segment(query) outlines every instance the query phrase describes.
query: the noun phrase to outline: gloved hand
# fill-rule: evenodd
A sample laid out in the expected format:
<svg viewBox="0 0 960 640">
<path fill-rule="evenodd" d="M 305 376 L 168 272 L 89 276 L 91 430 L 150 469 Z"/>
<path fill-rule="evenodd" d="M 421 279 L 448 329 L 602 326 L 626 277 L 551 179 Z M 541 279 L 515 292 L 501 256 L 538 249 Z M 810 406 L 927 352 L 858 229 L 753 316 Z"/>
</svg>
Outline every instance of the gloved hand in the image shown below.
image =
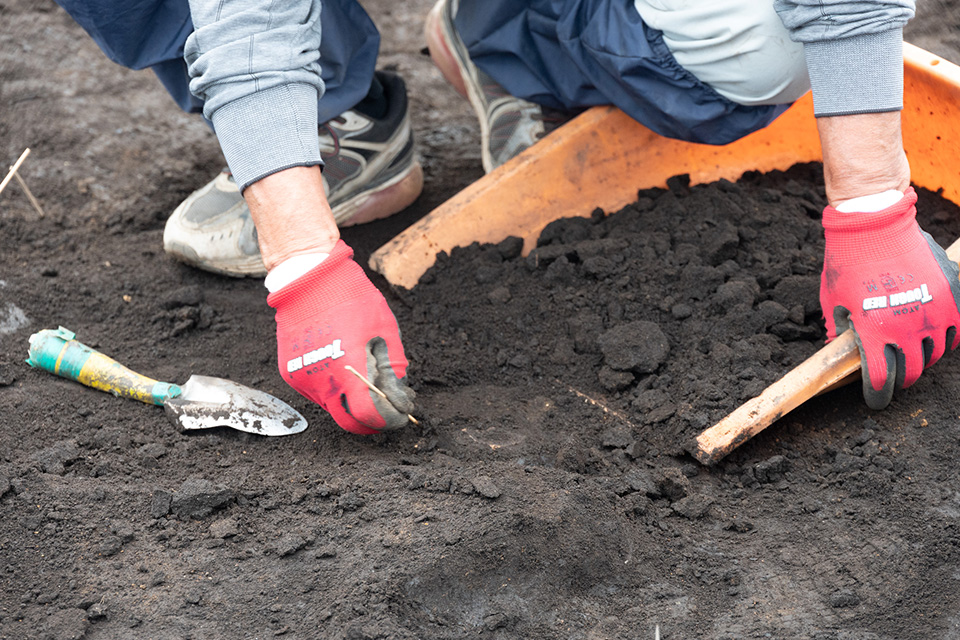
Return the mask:
<svg viewBox="0 0 960 640">
<path fill-rule="evenodd" d="M 895 388 L 908 387 L 915 382 L 925 368 L 935 363 L 944 353 L 947 345 L 954 350 L 960 340 L 956 330 L 960 323 L 960 292 L 959 267 L 929 235 L 921 230 L 915 219 L 917 194 L 909 187 L 900 202 L 874 213 L 842 213 L 828 205 L 823 214 L 826 244 L 820 298 L 826 324 L 828 342 L 851 326 L 855 331 L 862 362 L 864 399 L 872 409 L 882 409 L 890 402 Z"/>
<path fill-rule="evenodd" d="M 408 362 L 405 357 L 397 322 L 386 301 L 352 257 L 353 251 L 341 239 L 326 259 L 309 272 L 268 296 L 267 303 L 276 310 L 278 361 L 281 376 L 296 390 L 328 411 L 342 428 L 358 434 L 371 434 L 404 426 L 413 407 L 414 392 L 405 384 Z M 390 401 L 385 400 L 346 368 L 349 364 L 382 391 Z"/>
</svg>

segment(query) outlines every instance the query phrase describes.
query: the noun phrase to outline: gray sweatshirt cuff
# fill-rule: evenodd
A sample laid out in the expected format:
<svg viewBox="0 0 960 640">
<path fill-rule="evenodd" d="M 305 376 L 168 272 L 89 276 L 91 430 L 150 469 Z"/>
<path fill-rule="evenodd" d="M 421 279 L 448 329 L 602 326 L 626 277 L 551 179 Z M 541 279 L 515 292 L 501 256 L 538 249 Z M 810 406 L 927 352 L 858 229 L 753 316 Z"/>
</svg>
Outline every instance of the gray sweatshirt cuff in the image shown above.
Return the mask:
<svg viewBox="0 0 960 640">
<path fill-rule="evenodd" d="M 825 41 L 803 43 L 812 88 L 815 116 L 822 117 L 900 111 L 903 105 L 903 54 L 902 29 L 897 29 Z"/>
<path fill-rule="evenodd" d="M 254 93 L 223 105 L 212 114 L 212 123 L 229 167 L 241 191 L 254 182 L 276 172 L 296 166 L 311 166 L 323 164 L 320 154 L 317 118 L 318 93 L 316 87 L 309 84 L 296 83 L 281 85 Z"/>
</svg>

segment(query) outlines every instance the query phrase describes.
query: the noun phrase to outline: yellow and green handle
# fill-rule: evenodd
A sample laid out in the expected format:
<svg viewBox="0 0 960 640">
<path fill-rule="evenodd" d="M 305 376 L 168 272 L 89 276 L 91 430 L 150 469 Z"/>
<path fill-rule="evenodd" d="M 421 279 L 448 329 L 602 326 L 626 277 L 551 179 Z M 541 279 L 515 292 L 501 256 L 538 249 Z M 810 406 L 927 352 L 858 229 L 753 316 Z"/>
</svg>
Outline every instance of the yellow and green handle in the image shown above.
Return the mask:
<svg viewBox="0 0 960 640">
<path fill-rule="evenodd" d="M 167 399 L 179 396 L 183 392 L 178 385 L 155 380 L 130 370 L 112 359 L 75 340 L 75 333 L 60 326 L 57 330 L 43 330 L 30 336 L 29 356 L 26 362 L 32 366 L 117 396 L 162 406 Z"/>
</svg>

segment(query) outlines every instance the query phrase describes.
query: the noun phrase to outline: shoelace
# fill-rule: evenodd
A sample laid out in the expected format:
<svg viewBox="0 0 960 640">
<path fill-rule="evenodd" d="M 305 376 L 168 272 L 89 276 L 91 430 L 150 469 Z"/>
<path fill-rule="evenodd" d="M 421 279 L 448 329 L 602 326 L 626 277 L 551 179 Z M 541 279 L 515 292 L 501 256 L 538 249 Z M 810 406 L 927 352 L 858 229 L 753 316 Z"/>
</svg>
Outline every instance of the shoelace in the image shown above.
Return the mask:
<svg viewBox="0 0 960 640">
<path fill-rule="evenodd" d="M 338 122 L 342 123 L 346 121 L 339 116 L 327 122 L 320 125 L 320 129 L 326 130 L 330 135 L 333 140 L 334 148 L 333 153 L 326 156 L 328 158 L 334 158 L 339 154 L 340 146 L 338 135 L 335 130 L 330 124 L 330 122 Z"/>
</svg>

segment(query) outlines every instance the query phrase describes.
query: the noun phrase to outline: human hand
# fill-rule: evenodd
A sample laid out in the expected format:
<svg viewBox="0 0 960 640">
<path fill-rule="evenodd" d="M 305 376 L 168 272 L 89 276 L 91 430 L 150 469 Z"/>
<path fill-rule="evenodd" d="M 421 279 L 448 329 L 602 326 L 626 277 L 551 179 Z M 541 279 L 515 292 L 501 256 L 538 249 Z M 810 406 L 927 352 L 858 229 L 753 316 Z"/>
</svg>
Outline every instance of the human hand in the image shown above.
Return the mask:
<svg viewBox="0 0 960 640">
<path fill-rule="evenodd" d="M 268 304 L 276 310 L 278 361 L 281 376 L 296 390 L 328 411 L 342 428 L 355 433 L 367 435 L 404 426 L 413 407 L 414 392 L 406 385 L 407 361 L 405 357 L 397 322 L 386 301 L 352 257 L 354 252 L 341 239 L 322 263 L 306 274 L 268 296 Z M 385 393 L 385 400 L 348 369 L 347 365 L 365 375 L 370 382 Z"/>
<path fill-rule="evenodd" d="M 881 409 L 888 405 L 895 389 L 908 387 L 916 381 L 924 369 L 932 365 L 944 354 L 947 345 L 954 350 L 960 341 L 957 330 L 960 325 L 960 268 L 929 235 L 921 230 L 915 219 L 917 194 L 909 187 L 899 202 L 876 213 L 842 213 L 828 205 L 823 215 L 826 243 L 820 298 L 826 324 L 828 342 L 850 327 L 854 329 L 861 356 L 864 399 L 872 409 Z"/>
</svg>

